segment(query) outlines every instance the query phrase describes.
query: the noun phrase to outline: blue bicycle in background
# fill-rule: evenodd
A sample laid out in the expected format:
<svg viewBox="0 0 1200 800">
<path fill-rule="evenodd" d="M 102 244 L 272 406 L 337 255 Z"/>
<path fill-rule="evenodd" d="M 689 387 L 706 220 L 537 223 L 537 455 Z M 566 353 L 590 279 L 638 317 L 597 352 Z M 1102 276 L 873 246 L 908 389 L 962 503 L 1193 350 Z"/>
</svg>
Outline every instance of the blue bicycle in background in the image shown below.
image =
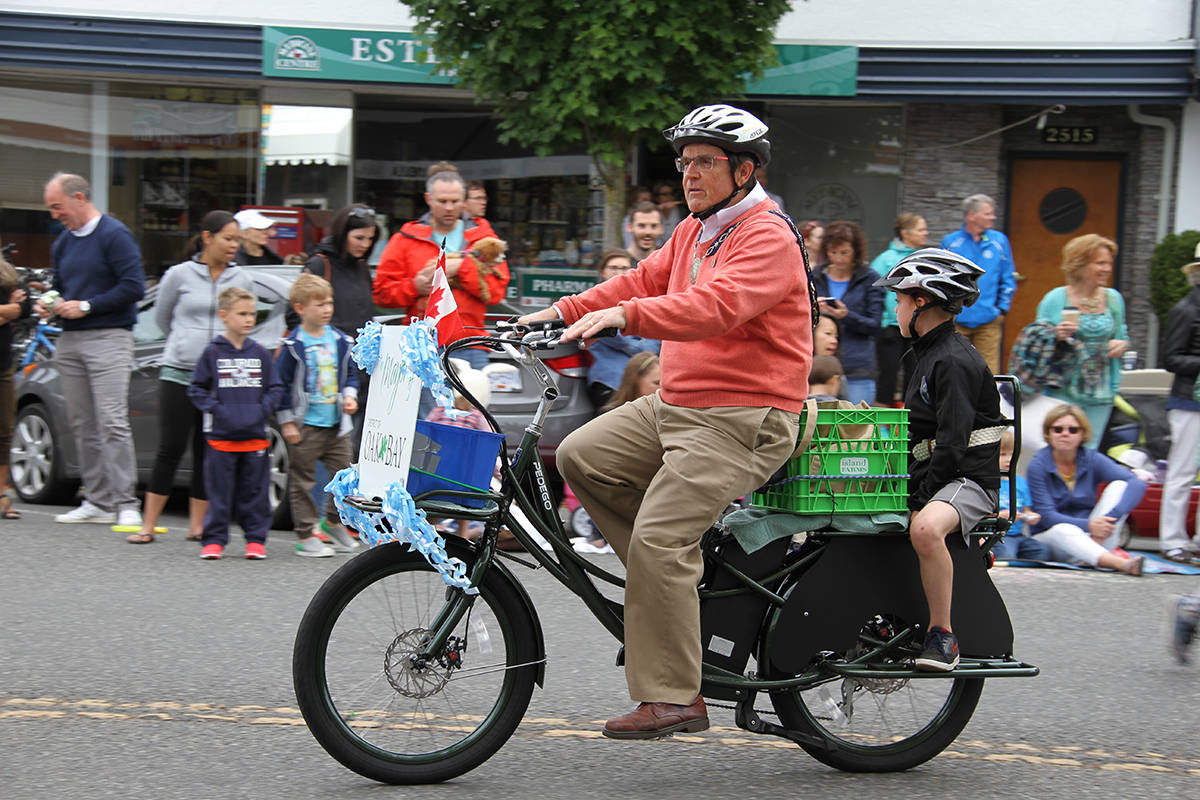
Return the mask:
<svg viewBox="0 0 1200 800">
<path fill-rule="evenodd" d="M 45 319 L 40 319 L 27 339 L 18 344 L 22 352 L 19 368 L 25 368 L 31 364 L 52 358 L 56 350 L 52 337 L 61 333 L 62 329 Z"/>
</svg>

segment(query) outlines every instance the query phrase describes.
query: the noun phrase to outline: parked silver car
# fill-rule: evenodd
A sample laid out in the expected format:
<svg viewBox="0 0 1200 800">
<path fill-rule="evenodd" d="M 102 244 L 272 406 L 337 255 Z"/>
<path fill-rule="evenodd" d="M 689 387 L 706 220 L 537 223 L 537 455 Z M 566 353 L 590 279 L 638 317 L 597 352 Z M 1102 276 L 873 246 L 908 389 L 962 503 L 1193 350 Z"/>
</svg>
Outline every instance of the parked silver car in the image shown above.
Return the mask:
<svg viewBox="0 0 1200 800">
<path fill-rule="evenodd" d="M 545 423 L 539 445 L 539 450 L 547 466 L 553 468 L 555 464 L 555 451 L 567 435 L 594 417 L 595 409 L 586 393 L 586 377 L 591 355 L 572 342 L 538 354 L 556 379 L 559 394 Z M 493 376 L 489 410 L 500 425 L 510 454 L 516 449 L 540 399 L 539 389 L 505 352 L 490 352 L 488 372 Z M 498 319 L 507 319 L 510 314 L 487 314 L 489 328 Z M 512 366 L 504 370 L 500 365 Z"/>
<path fill-rule="evenodd" d="M 58 370 L 52 360 L 36 362 L 19 371 L 15 380 L 17 411 L 11 454 L 11 481 L 22 500 L 35 503 L 69 502 L 80 480 L 78 447 L 70 432 Z M 154 310 L 157 287 L 151 286 L 139 306 L 134 332 L 134 357 L 129 392 L 129 411 L 140 480 L 148 480 L 159 441 L 158 397 L 159 369 L 166 336 L 156 324 Z M 298 268 L 252 268 L 258 302 L 258 322 L 251 336 L 273 351 L 283 333 L 288 293 Z M 288 462 L 286 443 L 275 429 L 270 430 L 271 481 L 270 500 L 278 523 L 287 515 L 286 493 Z M 187 485 L 191 475 L 191 458 L 186 454 L 176 475 L 176 485 Z"/>
</svg>

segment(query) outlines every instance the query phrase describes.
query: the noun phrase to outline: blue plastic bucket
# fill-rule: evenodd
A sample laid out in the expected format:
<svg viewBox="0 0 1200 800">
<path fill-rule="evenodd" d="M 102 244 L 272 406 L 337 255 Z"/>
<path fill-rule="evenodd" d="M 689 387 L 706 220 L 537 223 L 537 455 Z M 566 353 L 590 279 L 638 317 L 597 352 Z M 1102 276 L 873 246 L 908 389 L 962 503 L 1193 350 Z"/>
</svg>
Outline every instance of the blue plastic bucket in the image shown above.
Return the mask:
<svg viewBox="0 0 1200 800">
<path fill-rule="evenodd" d="M 505 438 L 502 434 L 419 420 L 417 420 L 406 490 L 413 496 L 441 489 L 488 492 L 498 455 Z M 472 507 L 482 507 L 486 500 L 460 496 L 435 496 L 431 498 Z"/>
</svg>

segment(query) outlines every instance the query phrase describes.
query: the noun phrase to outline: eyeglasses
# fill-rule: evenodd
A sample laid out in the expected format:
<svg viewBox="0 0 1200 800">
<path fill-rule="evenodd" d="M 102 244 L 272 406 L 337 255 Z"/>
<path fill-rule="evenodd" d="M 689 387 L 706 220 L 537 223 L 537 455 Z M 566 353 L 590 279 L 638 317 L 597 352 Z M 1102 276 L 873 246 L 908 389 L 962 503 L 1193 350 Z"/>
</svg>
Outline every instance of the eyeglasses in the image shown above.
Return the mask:
<svg viewBox="0 0 1200 800">
<path fill-rule="evenodd" d="M 376 215 L 372 209 L 363 207 L 354 207 L 349 210 L 348 216 L 353 217 L 367 217 L 372 218 Z"/>
<path fill-rule="evenodd" d="M 1051 431 L 1058 434 L 1065 433 L 1075 434 L 1081 432 L 1082 428 L 1078 426 L 1071 426 L 1055 425 L 1051 427 Z"/>
<path fill-rule="evenodd" d="M 700 172 L 708 172 L 713 169 L 717 161 L 728 161 L 730 158 L 723 156 L 703 155 L 695 157 L 679 157 L 675 159 L 675 165 L 679 173 L 684 173 L 689 166 L 695 165 Z"/>
</svg>

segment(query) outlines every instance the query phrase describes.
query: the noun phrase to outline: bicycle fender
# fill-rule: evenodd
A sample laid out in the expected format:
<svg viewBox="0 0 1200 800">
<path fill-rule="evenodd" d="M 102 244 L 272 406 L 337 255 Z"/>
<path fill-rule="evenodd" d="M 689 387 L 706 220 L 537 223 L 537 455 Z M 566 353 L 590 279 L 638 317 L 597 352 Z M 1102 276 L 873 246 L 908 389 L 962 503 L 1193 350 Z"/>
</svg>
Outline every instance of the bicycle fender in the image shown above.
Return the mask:
<svg viewBox="0 0 1200 800">
<path fill-rule="evenodd" d="M 512 586 L 530 617 L 535 636 L 538 662 L 536 684 L 544 689 L 545 663 L 546 654 L 543 630 L 533 602 L 523 585 L 506 565 L 495 557 L 488 566 L 488 572 L 495 571 Z M 446 537 L 447 552 L 469 564 L 474 562 L 475 551 L 468 544 L 452 540 L 452 537 Z"/>
<path fill-rule="evenodd" d="M 859 630 L 876 614 L 890 614 L 909 624 L 928 625 L 928 608 L 920 578 L 919 562 L 907 536 L 832 536 L 817 560 L 784 591 L 786 602 L 769 623 L 766 635 L 766 650 L 774 666 L 787 673 L 799 673 L 821 651 L 844 652 L 855 645 Z M 983 556 L 976 547 L 967 545 L 961 537 L 953 536 L 946 540 L 954 565 L 952 624 L 963 656 L 981 658 L 1010 656 L 1013 648 L 1013 628 L 1001 596 L 990 579 Z"/>
</svg>

